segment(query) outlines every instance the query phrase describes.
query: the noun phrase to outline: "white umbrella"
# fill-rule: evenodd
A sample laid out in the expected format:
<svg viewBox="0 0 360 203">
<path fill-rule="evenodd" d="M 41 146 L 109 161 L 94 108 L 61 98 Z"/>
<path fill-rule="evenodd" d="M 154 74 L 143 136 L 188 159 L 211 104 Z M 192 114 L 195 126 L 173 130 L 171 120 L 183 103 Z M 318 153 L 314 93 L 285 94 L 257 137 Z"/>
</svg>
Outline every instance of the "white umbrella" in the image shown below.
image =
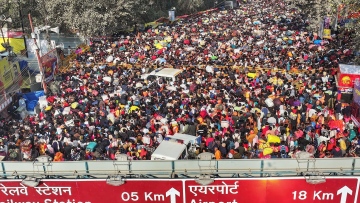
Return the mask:
<svg viewBox="0 0 360 203">
<path fill-rule="evenodd" d="M 111 55 L 107 57 L 106 62 L 110 63 L 111 62 L 114 60 L 114 57 Z"/>
<path fill-rule="evenodd" d="M 103 77 L 103 80 L 106 82 L 111 83 L 112 79 L 111 77 L 105 76 L 107 77 Z"/>
<path fill-rule="evenodd" d="M 135 86 L 137 87 L 135 88 L 142 88 L 143 86 L 143 84 L 138 82 L 138 84 L 137 82 Z"/>
<path fill-rule="evenodd" d="M 273 117 L 271 117 L 267 119 L 267 122 L 270 124 L 276 124 L 276 119 Z"/>
</svg>

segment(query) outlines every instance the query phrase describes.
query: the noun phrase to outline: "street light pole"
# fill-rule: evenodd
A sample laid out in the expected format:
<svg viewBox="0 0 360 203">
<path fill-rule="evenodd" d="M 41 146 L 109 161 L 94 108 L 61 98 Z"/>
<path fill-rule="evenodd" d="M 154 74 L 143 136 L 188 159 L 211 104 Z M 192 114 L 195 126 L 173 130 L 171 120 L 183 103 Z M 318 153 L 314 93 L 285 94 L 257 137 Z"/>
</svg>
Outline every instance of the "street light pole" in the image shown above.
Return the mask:
<svg viewBox="0 0 360 203">
<path fill-rule="evenodd" d="M 41 75 L 42 84 L 44 91 L 45 95 L 47 92 L 47 87 L 45 79 L 45 75 L 43 74 L 45 74 L 43 69 L 41 60 L 39 50 L 39 46 L 38 48 L 36 37 L 34 32 L 34 28 L 32 22 L 31 14 L 29 12 L 28 16 L 32 33 L 33 34 L 31 34 L 34 41 L 34 43 L 36 46 L 36 55 L 38 63 L 39 68 Z"/>
</svg>

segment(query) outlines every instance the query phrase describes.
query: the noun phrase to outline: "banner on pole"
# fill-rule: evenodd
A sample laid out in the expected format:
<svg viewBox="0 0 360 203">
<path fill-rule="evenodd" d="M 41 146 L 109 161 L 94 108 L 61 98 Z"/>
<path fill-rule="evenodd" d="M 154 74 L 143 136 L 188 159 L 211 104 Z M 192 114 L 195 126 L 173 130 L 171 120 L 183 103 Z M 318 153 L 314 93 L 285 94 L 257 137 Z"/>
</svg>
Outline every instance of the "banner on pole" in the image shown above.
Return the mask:
<svg viewBox="0 0 360 203">
<path fill-rule="evenodd" d="M 41 62 L 43 70 L 44 78 L 45 82 L 48 83 L 53 80 L 54 76 L 55 73 L 58 67 L 58 58 L 57 54 L 56 49 L 53 49 L 46 54 L 41 57 Z"/>
</svg>

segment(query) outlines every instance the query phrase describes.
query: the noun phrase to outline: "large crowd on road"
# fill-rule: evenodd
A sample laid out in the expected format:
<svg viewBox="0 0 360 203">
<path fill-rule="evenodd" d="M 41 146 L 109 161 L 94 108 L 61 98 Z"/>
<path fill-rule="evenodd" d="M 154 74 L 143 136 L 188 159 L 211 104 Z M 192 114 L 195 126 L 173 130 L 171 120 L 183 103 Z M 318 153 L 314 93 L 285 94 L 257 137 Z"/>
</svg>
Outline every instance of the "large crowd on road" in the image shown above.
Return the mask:
<svg viewBox="0 0 360 203">
<path fill-rule="evenodd" d="M 355 157 L 359 155 L 358 129 L 351 119 L 351 106 L 339 98 L 335 78 L 339 63 L 349 63 L 356 53 L 347 46 L 352 42 L 350 33 L 345 30 L 341 35 L 334 34 L 329 38 L 323 38 L 307 30 L 308 24 L 304 15 L 295 9 L 288 9 L 280 0 L 272 3 L 253 3 L 241 5 L 237 9 L 208 11 L 181 18 L 170 24 L 163 24 L 123 36 L 92 38 L 88 49 L 80 48 L 75 51 L 72 66 L 66 71 L 58 75 L 53 87 L 46 94 L 47 106 L 36 106 L 34 114 L 23 117 L 12 114 L 13 118 L 0 120 L 0 154 L 4 160 L 31 160 L 41 155 L 49 155 L 56 161 L 101 160 L 113 159 L 119 154 L 125 154 L 132 160 L 149 160 L 153 151 L 172 134 L 181 133 L 198 137 L 195 154 L 212 151 L 216 159 L 242 159 Z M 167 88 L 165 82 L 161 85 L 142 79 L 143 74 L 165 67 L 170 67 L 183 70 L 171 84 L 176 90 Z M 23 100 L 18 98 L 13 104 L 15 110 Z"/>
</svg>

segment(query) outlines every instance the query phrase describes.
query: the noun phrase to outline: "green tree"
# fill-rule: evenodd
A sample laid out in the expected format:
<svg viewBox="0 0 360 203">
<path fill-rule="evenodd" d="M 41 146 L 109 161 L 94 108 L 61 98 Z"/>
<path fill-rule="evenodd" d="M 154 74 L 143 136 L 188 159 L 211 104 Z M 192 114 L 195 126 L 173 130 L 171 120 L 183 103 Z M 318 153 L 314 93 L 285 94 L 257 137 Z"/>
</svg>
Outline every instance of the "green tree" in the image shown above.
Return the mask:
<svg viewBox="0 0 360 203">
<path fill-rule="evenodd" d="M 150 22 L 159 18 L 168 16 L 168 10 L 175 6 L 177 15 L 189 14 L 211 8 L 214 4 L 215 0 L 171 0 L 167 1 L 161 0 L 109 0 L 105 1 L 95 0 L 84 0 L 80 1 L 68 0 L 0 0 L 0 13 L 13 18 L 12 28 L 21 28 L 21 20 L 23 21 L 26 33 L 30 33 L 30 28 L 27 14 L 31 13 L 34 26 L 50 25 L 51 27 L 60 26 L 62 32 L 70 31 L 71 32 L 78 32 L 84 36 L 103 35 L 109 34 L 132 27 L 136 24 Z M 18 14 L 22 11 L 22 17 Z"/>
</svg>

